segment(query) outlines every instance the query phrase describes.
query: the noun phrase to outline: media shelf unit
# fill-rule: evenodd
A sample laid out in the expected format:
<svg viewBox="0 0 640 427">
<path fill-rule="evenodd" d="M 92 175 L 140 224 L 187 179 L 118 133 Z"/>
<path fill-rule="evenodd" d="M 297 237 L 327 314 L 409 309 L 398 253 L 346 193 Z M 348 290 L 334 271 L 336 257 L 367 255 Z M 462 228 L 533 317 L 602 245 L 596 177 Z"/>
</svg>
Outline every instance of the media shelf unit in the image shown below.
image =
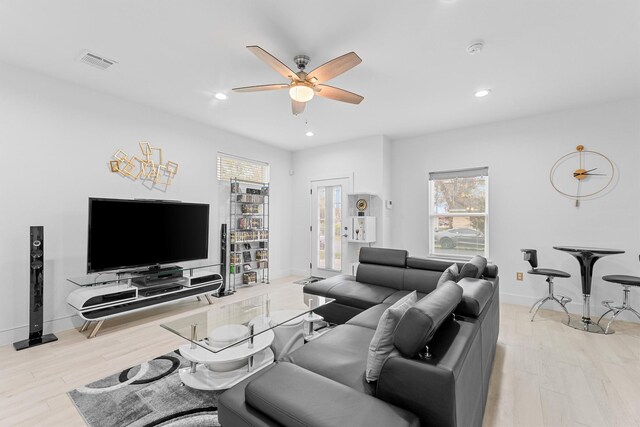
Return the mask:
<svg viewBox="0 0 640 427">
<path fill-rule="evenodd" d="M 237 286 L 251 285 L 259 283 L 269 283 L 269 183 L 260 183 L 240 180 L 234 178 L 230 180 L 230 213 L 228 246 L 229 290 L 234 293 Z"/>
<path fill-rule="evenodd" d="M 85 322 L 79 331 L 85 332 L 93 322 L 95 325 L 87 337 L 94 338 L 105 320 L 188 298 L 205 296 L 209 304 L 213 303 L 209 296 L 217 293 L 223 284 L 223 279 L 220 273 L 211 270 L 221 269 L 222 263 L 192 267 L 183 267 L 175 266 L 155 271 L 143 272 L 101 273 L 66 279 L 80 288 L 68 294 L 67 302 Z"/>
</svg>

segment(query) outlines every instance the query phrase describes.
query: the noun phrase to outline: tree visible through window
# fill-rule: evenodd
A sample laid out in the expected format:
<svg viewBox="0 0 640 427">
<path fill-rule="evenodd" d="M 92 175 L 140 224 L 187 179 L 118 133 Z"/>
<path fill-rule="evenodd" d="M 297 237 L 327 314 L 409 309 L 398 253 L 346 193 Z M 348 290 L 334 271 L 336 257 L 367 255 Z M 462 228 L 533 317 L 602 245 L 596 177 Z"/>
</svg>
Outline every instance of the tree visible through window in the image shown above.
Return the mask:
<svg viewBox="0 0 640 427">
<path fill-rule="evenodd" d="M 464 170 L 441 172 L 433 172 L 429 174 L 430 208 L 430 255 L 467 258 L 477 254 L 487 256 L 488 238 L 487 220 L 488 216 L 488 168 L 477 168 Z"/>
<path fill-rule="evenodd" d="M 267 163 L 219 153 L 217 159 L 217 180 L 229 181 L 231 179 L 237 179 L 241 181 L 247 181 L 259 183 L 264 183 L 269 182 L 269 166 Z"/>
</svg>

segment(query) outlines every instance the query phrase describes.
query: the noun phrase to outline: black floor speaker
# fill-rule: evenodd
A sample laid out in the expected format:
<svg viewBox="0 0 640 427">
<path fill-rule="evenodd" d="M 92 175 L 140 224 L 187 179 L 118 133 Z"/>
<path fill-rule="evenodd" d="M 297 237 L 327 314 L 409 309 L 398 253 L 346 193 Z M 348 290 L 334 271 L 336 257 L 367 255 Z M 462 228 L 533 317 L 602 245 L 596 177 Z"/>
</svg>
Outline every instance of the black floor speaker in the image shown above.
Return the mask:
<svg viewBox="0 0 640 427">
<path fill-rule="evenodd" d="M 16 350 L 21 350 L 50 342 L 57 341 L 57 337 L 53 334 L 43 334 L 44 286 L 44 226 L 30 226 L 30 256 L 29 260 L 30 272 L 30 307 L 29 338 L 13 344 Z"/>
<path fill-rule="evenodd" d="M 233 294 L 233 292 L 228 285 L 229 276 L 228 272 L 227 259 L 227 243 L 228 239 L 227 232 L 227 224 L 221 224 L 220 237 L 220 262 L 221 266 L 220 268 L 221 274 L 223 278 L 223 283 L 221 287 L 220 287 L 216 296 L 221 297 Z"/>
</svg>

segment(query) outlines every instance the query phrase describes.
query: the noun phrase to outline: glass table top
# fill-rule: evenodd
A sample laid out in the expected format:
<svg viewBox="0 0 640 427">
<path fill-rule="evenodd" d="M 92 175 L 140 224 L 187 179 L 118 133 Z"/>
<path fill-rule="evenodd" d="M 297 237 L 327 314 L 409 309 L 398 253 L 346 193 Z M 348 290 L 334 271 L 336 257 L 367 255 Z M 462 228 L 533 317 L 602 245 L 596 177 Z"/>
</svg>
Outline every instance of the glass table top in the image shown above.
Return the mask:
<svg viewBox="0 0 640 427">
<path fill-rule="evenodd" d="M 235 346 L 284 324 L 300 322 L 306 318 L 312 319 L 312 311 L 321 306 L 331 303 L 334 299 L 308 294 L 303 294 L 301 299 L 294 301 L 287 301 L 282 298 L 272 299 L 266 294 L 227 304 L 221 305 L 215 304 L 207 310 L 161 324 L 163 328 L 213 353 L 217 353 Z M 253 334 L 249 333 L 253 326 Z"/>
</svg>

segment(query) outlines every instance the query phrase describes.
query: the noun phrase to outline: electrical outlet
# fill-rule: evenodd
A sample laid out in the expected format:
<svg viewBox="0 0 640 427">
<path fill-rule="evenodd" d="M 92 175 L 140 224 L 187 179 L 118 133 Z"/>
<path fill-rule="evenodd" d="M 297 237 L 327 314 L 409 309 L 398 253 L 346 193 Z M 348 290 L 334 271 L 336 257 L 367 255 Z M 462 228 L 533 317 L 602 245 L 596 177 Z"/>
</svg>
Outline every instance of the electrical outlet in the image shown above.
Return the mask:
<svg viewBox="0 0 640 427">
<path fill-rule="evenodd" d="M 517 272 L 516 274 L 516 278 L 518 281 L 522 281 L 523 279 L 523 273 L 521 272 Z"/>
</svg>

